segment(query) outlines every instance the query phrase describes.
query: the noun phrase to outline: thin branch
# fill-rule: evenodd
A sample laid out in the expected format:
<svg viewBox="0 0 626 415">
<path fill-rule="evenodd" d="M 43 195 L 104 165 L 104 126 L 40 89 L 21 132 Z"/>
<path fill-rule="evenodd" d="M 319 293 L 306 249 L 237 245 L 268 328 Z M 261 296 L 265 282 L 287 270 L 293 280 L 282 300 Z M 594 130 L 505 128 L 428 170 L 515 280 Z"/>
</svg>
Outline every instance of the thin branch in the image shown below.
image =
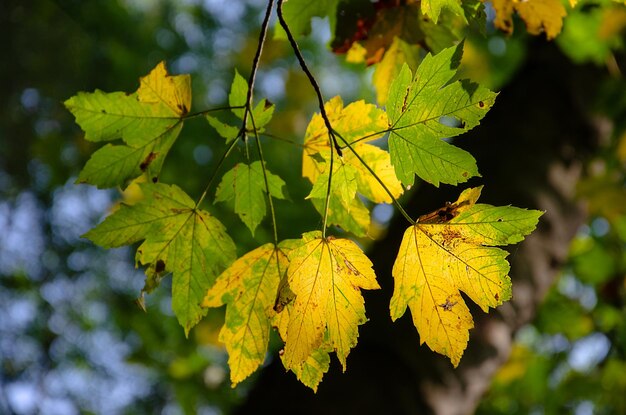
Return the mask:
<svg viewBox="0 0 626 415">
<path fill-rule="evenodd" d="M 252 107 L 253 93 L 256 75 L 260 59 L 266 38 L 267 30 L 273 7 L 274 0 L 269 0 L 266 10 L 259 37 L 257 49 L 253 60 L 251 72 L 248 81 L 248 88 L 243 119 L 243 129 L 246 130 L 247 119 Z M 243 137 L 245 141 L 247 137 L 244 133 Z"/>
<path fill-rule="evenodd" d="M 325 110 L 323 96 L 315 78 L 310 71 L 289 28 L 283 16 L 282 9 L 283 0 L 278 0 L 277 13 L 280 24 L 286 33 L 290 44 L 299 63 L 303 71 L 307 76 L 317 96 L 319 108 L 326 127 L 328 131 L 329 137 L 338 155 L 342 157 L 342 150 L 334 136 L 332 126 Z"/>
<path fill-rule="evenodd" d="M 244 106 L 230 107 L 223 107 L 228 109 L 245 107 L 243 119 L 242 127 L 238 136 L 231 144 L 227 150 L 222 156 L 219 162 L 201 196 L 196 204 L 196 209 L 206 196 L 219 170 L 228 156 L 237 144 L 238 138 L 242 138 L 246 144 L 246 154 L 249 158 L 247 143 L 246 127 L 247 117 L 251 110 L 251 105 L 254 86 L 256 74 L 266 37 L 267 29 L 271 15 L 274 0 L 269 0 L 264 19 L 262 25 L 257 48 L 253 61 L 251 73 L 248 82 L 248 88 L 246 102 Z"/>
</svg>

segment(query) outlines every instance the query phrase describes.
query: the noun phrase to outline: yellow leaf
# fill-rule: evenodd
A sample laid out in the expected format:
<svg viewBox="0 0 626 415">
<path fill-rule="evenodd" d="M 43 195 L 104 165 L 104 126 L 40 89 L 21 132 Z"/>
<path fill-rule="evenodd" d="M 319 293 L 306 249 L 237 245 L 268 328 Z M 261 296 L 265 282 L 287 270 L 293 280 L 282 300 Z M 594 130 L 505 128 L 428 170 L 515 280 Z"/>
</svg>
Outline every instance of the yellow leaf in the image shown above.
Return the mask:
<svg viewBox="0 0 626 415">
<path fill-rule="evenodd" d="M 367 104 L 362 100 L 354 102 L 344 108 L 340 97 L 336 96 L 325 104 L 325 110 L 333 129 L 350 143 L 368 136 L 363 142 L 371 141 L 382 136 L 388 126 L 385 112 L 379 109 L 374 104 Z M 307 127 L 304 141 L 303 176 L 307 178 L 314 183 L 323 170 L 316 158 L 316 154 L 330 151 L 330 146 L 328 132 L 321 115 L 316 113 Z M 345 149 L 345 153 L 350 151 Z"/>
<path fill-rule="evenodd" d="M 469 338 L 469 331 L 473 326 L 472 317 L 459 291 L 463 291 L 487 313 L 489 307 L 496 307 L 511 297 L 511 284 L 508 275 L 509 266 L 506 260 L 507 252 L 493 246 L 518 242 L 535 228 L 540 212 L 507 206 L 497 207 L 476 203 L 482 188 L 475 188 L 464 191 L 456 202 L 427 215 L 422 216 L 417 223 L 406 230 L 392 272 L 395 281 L 394 292 L 390 305 L 391 316 L 394 321 L 405 313 L 407 306 L 411 309 L 414 324 L 420 335 L 420 343 L 425 343 L 433 350 L 449 357 L 454 366 L 458 365 Z"/>
<path fill-rule="evenodd" d="M 552 39 L 558 35 L 561 31 L 564 17 L 566 16 L 566 11 L 560 0 L 493 0 L 493 5 L 496 12 L 496 17 L 494 23 L 496 27 L 505 32 L 510 34 L 513 29 L 512 15 L 515 10 L 525 22 L 527 27 L 527 31 L 531 34 L 538 35 L 545 32 L 547 38 Z"/>
<path fill-rule="evenodd" d="M 290 369 L 302 383 L 316 392 L 319 384 L 322 379 L 324 374 L 328 371 L 330 364 L 330 358 L 329 353 L 332 349 L 325 340 L 320 347 L 312 352 L 310 356 L 302 364 L 294 366 Z M 287 330 L 291 313 L 293 313 L 293 305 L 290 303 L 278 313 L 274 316 L 273 323 L 277 329 L 282 339 L 287 339 Z M 281 359 L 284 364 L 284 349 L 281 353 Z"/>
<path fill-rule="evenodd" d="M 371 168 L 387 187 L 396 199 L 404 192 L 401 183 L 397 178 L 388 152 L 370 144 L 359 143 L 353 147 L 367 165 Z M 352 152 L 348 150 L 345 153 L 345 162 L 356 169 L 357 191 L 373 202 L 380 203 L 392 203 L 391 198 L 382 186 Z"/>
<path fill-rule="evenodd" d="M 228 352 L 231 381 L 234 386 L 252 374 L 263 362 L 266 356 L 272 315 L 278 286 L 282 274 L 286 271 L 288 262 L 286 255 L 272 244 L 265 244 L 240 258 L 218 277 L 214 285 L 208 291 L 202 304 L 203 307 L 218 307 L 227 303 L 225 323 L 218 338 L 225 344 Z"/>
<path fill-rule="evenodd" d="M 147 76 L 140 78 L 140 86 L 137 92 L 140 101 L 147 103 L 162 103 L 169 107 L 174 113 L 180 116 L 186 115 L 189 111 L 191 107 L 191 79 L 189 74 L 172 76 L 168 74 L 165 64 L 162 60 Z"/>
<path fill-rule="evenodd" d="M 372 79 L 372 82 L 376 90 L 377 100 L 378 104 L 382 106 L 386 105 L 389 89 L 392 82 L 399 73 L 403 63 L 407 63 L 412 69 L 416 69 L 419 52 L 419 47 L 409 44 L 397 37 L 394 37 L 393 42 L 389 48 L 385 53 L 382 59 L 375 67 Z"/>
<path fill-rule="evenodd" d="M 364 303 L 359 289 L 379 289 L 371 263 L 358 246 L 350 240 L 330 237 L 323 239 L 320 232 L 311 232 L 303 235 L 300 247 L 292 251 L 289 256 L 288 283 L 295 296 L 287 327 L 283 360 L 285 366 L 289 369 L 300 367 L 324 342 L 326 332 L 327 343 L 336 353 L 345 371 L 347 354 L 356 345 L 358 334 L 358 326 L 366 321 Z"/>
</svg>

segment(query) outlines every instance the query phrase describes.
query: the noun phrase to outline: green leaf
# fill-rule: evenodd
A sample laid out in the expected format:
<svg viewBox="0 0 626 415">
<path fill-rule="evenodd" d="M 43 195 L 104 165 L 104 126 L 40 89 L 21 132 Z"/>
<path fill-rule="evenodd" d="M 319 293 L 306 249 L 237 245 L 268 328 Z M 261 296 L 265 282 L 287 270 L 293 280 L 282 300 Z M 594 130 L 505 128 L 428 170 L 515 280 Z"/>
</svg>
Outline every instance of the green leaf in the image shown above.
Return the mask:
<svg viewBox="0 0 626 415">
<path fill-rule="evenodd" d="M 413 77 L 410 69 L 405 64 L 390 88 L 387 112 L 392 131 L 389 138 L 389 145 L 391 160 L 399 179 L 406 185 L 412 185 L 415 173 L 424 180 L 437 186 L 441 183 L 456 184 L 467 181 L 471 177 L 479 175 L 474 158 L 468 153 L 442 140 L 443 138 L 454 137 L 475 127 L 493 104 L 496 94 L 483 87 L 464 81 L 454 81 L 462 54 L 462 43 L 456 47 L 446 49 L 434 56 L 426 55 Z"/>
<path fill-rule="evenodd" d="M 120 92 L 107 93 L 97 90 L 92 93 L 79 93 L 65 102 L 65 106 L 74 114 L 76 121 L 84 131 L 86 140 L 98 142 L 122 138 L 126 145 L 115 146 L 109 145 L 102 148 L 93 155 L 78 178 L 78 182 L 93 184 L 101 188 L 122 185 L 128 180 L 147 172 L 150 178 L 157 177 L 167 153 L 181 131 L 183 119 L 191 107 L 191 88 L 189 75 L 172 76 L 168 74 L 164 63 L 160 62 L 148 75 L 141 78 L 139 88 L 133 95 Z"/>
<path fill-rule="evenodd" d="M 423 14 L 429 16 L 433 21 L 436 24 L 443 9 L 446 9 L 457 15 L 464 16 L 464 11 L 461 5 L 461 0 L 422 0 L 421 5 L 421 9 Z"/>
<path fill-rule="evenodd" d="M 229 143 L 238 137 L 240 132 L 240 128 L 235 127 L 225 123 L 220 120 L 216 117 L 211 116 L 207 115 L 206 118 L 208 122 L 216 131 L 220 136 L 226 139 L 226 143 Z"/>
<path fill-rule="evenodd" d="M 241 119 L 243 119 L 247 97 L 248 89 L 248 82 L 241 76 L 237 70 L 235 70 L 235 75 L 232 83 L 231 88 L 229 95 L 229 105 L 232 107 L 242 107 L 240 108 L 232 108 L 231 110 L 235 115 Z"/>
<path fill-rule="evenodd" d="M 248 120 L 248 129 L 253 131 L 253 127 L 256 127 L 257 131 L 261 132 L 264 131 L 264 127 L 268 124 L 272 117 L 275 109 L 275 105 L 271 104 L 268 100 L 264 99 L 255 106 L 252 111 L 252 116 L 254 120 L 254 126 L 251 121 L 252 120 Z"/>
<path fill-rule="evenodd" d="M 238 118 L 243 120 L 247 98 L 248 88 L 248 83 L 236 70 L 229 96 L 229 105 L 232 107 L 243 107 L 241 108 L 232 108 L 231 110 Z M 246 129 L 249 131 L 254 131 L 254 126 L 258 132 L 262 132 L 264 126 L 268 124 L 272 117 L 275 106 L 268 101 L 264 99 L 253 108 L 246 121 Z M 233 135 L 232 127 L 223 125 L 214 124 L 208 116 L 209 123 L 217 129 L 219 134 L 228 139 Z M 252 123 L 251 116 L 254 120 L 254 124 Z"/>
<path fill-rule="evenodd" d="M 266 191 L 262 165 L 260 161 L 256 161 L 249 165 L 242 163 L 238 164 L 224 175 L 216 191 L 216 202 L 234 201 L 234 210 L 249 229 L 254 234 L 256 228 L 260 223 L 266 214 Z M 280 199 L 286 199 L 282 189 L 285 183 L 280 177 L 271 173 L 266 169 L 270 196 Z"/>
<path fill-rule="evenodd" d="M 175 185 L 155 184 L 145 184 L 140 187 L 146 196 L 143 200 L 132 206 L 124 205 L 95 228 L 84 235 L 95 243 L 106 248 L 116 247 L 144 240 L 143 244 L 138 248 L 136 258 L 139 263 L 147 266 L 146 273 L 149 281 L 154 281 L 156 275 L 166 272 L 173 272 L 172 291 L 172 308 L 186 334 L 201 318 L 206 312 L 199 306 L 208 288 L 213 284 L 215 277 L 229 265 L 236 257 L 236 248 L 222 224 L 207 212 L 196 208 L 194 201 L 183 191 Z"/>
</svg>

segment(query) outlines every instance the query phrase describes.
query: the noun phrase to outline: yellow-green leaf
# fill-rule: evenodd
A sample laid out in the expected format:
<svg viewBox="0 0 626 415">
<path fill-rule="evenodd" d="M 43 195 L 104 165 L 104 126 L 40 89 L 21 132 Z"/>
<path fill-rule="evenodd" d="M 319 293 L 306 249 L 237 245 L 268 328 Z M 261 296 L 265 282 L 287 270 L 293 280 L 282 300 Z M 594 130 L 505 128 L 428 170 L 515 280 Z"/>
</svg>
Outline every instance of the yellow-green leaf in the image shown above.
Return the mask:
<svg viewBox="0 0 626 415">
<path fill-rule="evenodd" d="M 469 331 L 473 326 L 473 319 L 460 293 L 461 290 L 487 313 L 489 307 L 496 307 L 511 297 L 511 284 L 508 275 L 509 265 L 506 260 L 507 252 L 493 246 L 519 242 L 535 228 L 541 212 L 507 206 L 499 207 L 482 204 L 476 204 L 481 188 L 466 189 L 456 202 L 420 218 L 417 224 L 408 228 L 405 233 L 392 271 L 395 283 L 393 296 L 390 305 L 391 316 L 394 321 L 405 313 L 407 306 L 411 309 L 414 324 L 420 335 L 420 343 L 425 343 L 433 350 L 449 357 L 454 366 L 458 365 L 469 338 Z"/>
<path fill-rule="evenodd" d="M 467 181 L 471 177 L 479 175 L 474 158 L 467 152 L 443 140 L 463 133 L 477 126 L 494 102 L 496 94 L 478 85 L 465 81 L 454 81 L 462 54 L 463 44 L 446 49 L 434 56 L 429 54 L 423 59 L 414 76 L 406 64 L 390 87 L 387 109 L 391 131 L 389 139 L 389 152 L 398 178 L 406 185 L 413 184 L 415 173 L 424 180 L 437 186 L 441 183 L 456 184 Z"/>
<path fill-rule="evenodd" d="M 263 362 L 266 356 L 274 305 L 278 286 L 282 275 L 286 272 L 288 261 L 287 256 L 279 249 L 272 244 L 265 244 L 238 259 L 218 277 L 215 283 L 207 292 L 202 303 L 202 307 L 218 307 L 227 303 L 225 323 L 221 330 L 219 339 L 226 345 L 229 357 L 230 377 L 233 386 L 242 381 L 255 371 Z"/>
<path fill-rule="evenodd" d="M 289 258 L 288 278 L 289 286 L 295 295 L 286 334 L 283 364 L 289 369 L 300 366 L 322 345 L 325 332 L 328 332 L 328 343 L 336 353 L 345 370 L 347 357 L 351 348 L 356 345 L 358 334 L 358 326 L 366 321 L 364 303 L 359 289 L 379 289 L 369 260 L 355 243 L 347 239 L 323 238 L 320 232 L 311 232 L 303 235 L 301 246 L 290 253 Z"/>
<path fill-rule="evenodd" d="M 147 267 L 146 272 L 149 282 L 158 280 L 156 276 L 168 272 L 173 272 L 172 291 L 172 309 L 187 334 L 206 312 L 199 306 L 207 290 L 213 283 L 215 279 L 235 258 L 236 248 L 222 224 L 207 212 L 196 208 L 195 202 L 183 191 L 175 185 L 155 184 L 148 183 L 141 186 L 145 198 L 137 204 L 130 206 L 124 205 L 95 228 L 84 236 L 102 246 L 108 248 L 131 244 L 141 240 L 145 240 L 137 251 L 136 260 Z"/>
<path fill-rule="evenodd" d="M 125 185 L 128 180 L 146 173 L 151 180 L 157 178 L 166 155 L 181 131 L 184 117 L 191 107 L 191 88 L 189 75 L 180 75 L 172 76 L 167 73 L 165 65 L 162 61 L 146 76 L 140 79 L 140 88 L 132 95 L 121 92 L 106 93 L 98 90 L 92 93 L 79 93 L 65 102 L 66 107 L 74 114 L 76 121 L 84 131 L 86 139 L 92 141 L 108 141 L 122 138 L 126 145 L 107 145 L 94 153 L 79 176 L 77 182 L 93 184 L 101 188 Z"/>
<path fill-rule="evenodd" d="M 384 111 L 371 104 L 367 104 L 362 100 L 354 102 L 344 108 L 342 99 L 338 95 L 327 102 L 324 107 L 332 127 L 336 131 L 349 143 L 353 143 L 357 140 L 365 139 L 360 142 L 366 142 L 374 140 L 383 136 L 388 126 Z M 305 134 L 302 174 L 314 184 L 318 175 L 325 171 L 320 164 L 325 162 L 316 160 L 316 154 L 330 151 L 328 131 L 321 115 L 317 113 L 312 117 Z M 348 153 L 349 149 L 345 149 L 344 153 Z M 340 146 L 344 143 L 339 141 Z"/>
</svg>

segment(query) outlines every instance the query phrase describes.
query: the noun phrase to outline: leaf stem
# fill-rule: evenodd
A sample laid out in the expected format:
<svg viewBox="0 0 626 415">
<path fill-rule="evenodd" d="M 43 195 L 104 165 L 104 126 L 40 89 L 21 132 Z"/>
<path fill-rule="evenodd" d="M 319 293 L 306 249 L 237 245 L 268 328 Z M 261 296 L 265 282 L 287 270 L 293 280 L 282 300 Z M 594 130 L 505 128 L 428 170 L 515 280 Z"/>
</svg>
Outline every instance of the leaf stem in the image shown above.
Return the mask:
<svg viewBox="0 0 626 415">
<path fill-rule="evenodd" d="M 190 113 L 182 117 L 184 119 L 197 118 L 195 117 L 203 116 L 209 113 L 214 112 L 228 110 L 244 108 L 244 104 L 239 106 L 228 106 L 218 107 L 201 111 L 199 111 L 194 113 Z"/>
<path fill-rule="evenodd" d="M 337 136 L 342 140 L 346 147 L 350 149 L 353 154 L 378 182 L 389 196 L 396 207 L 409 223 L 415 226 L 416 222 L 412 219 L 393 195 L 389 189 L 380 178 L 373 170 L 358 153 L 347 140 L 342 137 L 338 132 L 335 132 L 336 136 Z M 331 165 L 332 163 L 332 151 L 331 153 Z"/>
<path fill-rule="evenodd" d="M 271 193 L 270 192 L 269 184 L 262 147 L 257 129 L 256 127 L 253 113 L 251 113 L 250 119 L 253 127 L 257 148 L 262 169 L 266 193 L 270 210 L 271 219 L 272 219 L 274 245 L 277 247 L 278 245 L 278 235 L 276 217 Z"/>
<path fill-rule="evenodd" d="M 288 143 L 289 144 L 303 148 L 306 147 L 305 145 L 291 140 L 286 138 L 265 132 L 261 132 L 260 135 L 263 136 L 276 140 Z"/>
<path fill-rule="evenodd" d="M 196 208 L 199 206 L 206 196 L 208 191 L 222 166 L 225 161 L 235 147 L 237 143 L 237 138 L 235 138 L 227 149 L 223 154 L 220 159 L 209 180 L 209 181 L 202 194 L 195 206 Z"/>
</svg>

